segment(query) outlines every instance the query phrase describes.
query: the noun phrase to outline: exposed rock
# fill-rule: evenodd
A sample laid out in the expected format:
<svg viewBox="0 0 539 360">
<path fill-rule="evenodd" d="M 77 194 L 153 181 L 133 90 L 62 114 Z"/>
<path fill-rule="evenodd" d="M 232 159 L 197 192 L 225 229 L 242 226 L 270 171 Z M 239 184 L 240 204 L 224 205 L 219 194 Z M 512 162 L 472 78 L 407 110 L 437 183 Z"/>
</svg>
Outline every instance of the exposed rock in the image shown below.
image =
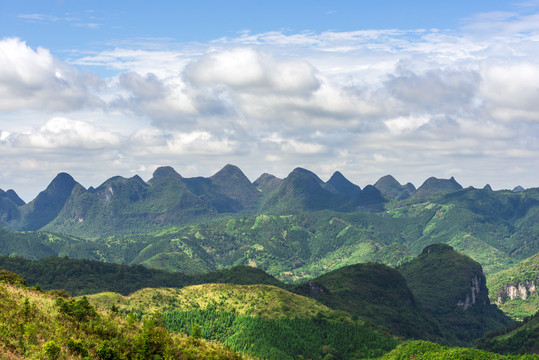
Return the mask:
<svg viewBox="0 0 539 360">
<path fill-rule="evenodd" d="M 456 301 L 458 306 L 463 306 L 464 310 L 468 309 L 471 306 L 479 303 L 483 305 L 489 304 L 488 296 L 484 296 L 482 293 L 482 289 L 485 285 L 485 280 L 484 276 L 480 276 L 476 275 L 470 279 L 470 287 L 468 292 L 466 295 L 465 299 Z"/>
<path fill-rule="evenodd" d="M 537 285 L 535 281 L 527 281 L 514 284 L 505 284 L 502 292 L 497 295 L 496 304 L 499 305 L 503 304 L 506 300 L 512 300 L 518 297 L 525 301 L 529 296 L 538 296 L 537 289 Z"/>
<path fill-rule="evenodd" d="M 314 296 L 323 295 L 327 293 L 327 290 L 321 285 L 317 283 L 313 280 L 310 280 L 309 283 L 309 292 L 311 296 Z"/>
</svg>

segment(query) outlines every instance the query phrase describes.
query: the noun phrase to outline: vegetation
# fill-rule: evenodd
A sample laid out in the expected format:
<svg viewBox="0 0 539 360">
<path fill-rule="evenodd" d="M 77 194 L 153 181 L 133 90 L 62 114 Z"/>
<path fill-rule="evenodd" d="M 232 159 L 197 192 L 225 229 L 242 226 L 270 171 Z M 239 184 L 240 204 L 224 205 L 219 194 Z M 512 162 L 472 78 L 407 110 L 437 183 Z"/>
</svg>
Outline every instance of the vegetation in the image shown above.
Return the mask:
<svg viewBox="0 0 539 360">
<path fill-rule="evenodd" d="M 91 302 L 104 307 L 116 306 L 120 313 L 135 314 L 140 317 L 149 312 L 162 311 L 164 315 L 164 323 L 166 327 L 175 331 L 187 333 L 222 343 L 234 349 L 258 357 L 272 359 L 296 359 L 301 355 L 306 358 L 319 359 L 335 356 L 342 359 L 369 358 L 379 356 L 395 347 L 399 342 L 390 335 L 381 333 L 350 314 L 333 310 L 312 299 L 297 295 L 275 287 L 266 285 L 248 285 L 206 284 L 177 289 L 143 289 L 126 297 L 110 293 L 97 294 L 87 297 Z"/>
<path fill-rule="evenodd" d="M 177 334 L 171 334 L 164 328 L 163 317 L 158 313 L 146 316 L 140 322 L 133 317 L 124 317 L 110 311 L 101 310 L 90 305 L 86 298 L 65 298 L 24 287 L 0 283 L 0 357 L 12 359 L 76 359 L 80 358 L 99 359 L 165 359 L 169 358 L 184 359 L 241 359 L 245 357 L 223 346 L 200 339 Z"/>
<path fill-rule="evenodd" d="M 539 312 L 534 315 L 526 318 L 521 322 L 510 328 L 488 333 L 481 339 L 477 343 L 477 347 L 490 351 L 505 354 L 523 354 L 530 353 L 539 354 Z"/>
<path fill-rule="evenodd" d="M 92 260 L 86 260 L 52 257 L 35 261 L 5 256 L 0 256 L 0 268 L 22 275 L 31 286 L 38 284 L 45 290 L 58 289 L 64 289 L 74 295 L 81 295 L 109 291 L 113 291 L 126 295 L 143 288 L 173 287 L 180 288 L 191 284 L 214 283 L 247 284 L 267 284 L 280 286 L 284 285 L 261 270 L 245 266 L 239 266 L 229 269 L 198 275 L 187 275 L 159 270 L 151 269 L 139 265 L 131 266 L 106 263 Z"/>
<path fill-rule="evenodd" d="M 397 271 L 381 264 L 357 264 L 335 270 L 308 282 L 293 287 L 282 283 L 261 270 L 245 266 L 199 275 L 187 275 L 150 269 L 140 266 L 129 266 L 63 258 L 48 258 L 37 261 L 31 261 L 20 258 L 0 257 L 0 267 L 23 274 L 31 285 L 38 284 L 44 289 L 63 288 L 75 295 L 111 291 L 125 295 L 145 287 L 177 287 L 173 295 L 162 290 L 151 290 L 151 301 L 128 301 L 119 295 L 103 294 L 102 299 L 107 307 L 123 305 L 124 309 L 137 313 L 146 312 L 154 298 L 176 298 L 170 301 L 171 305 L 178 304 L 180 293 L 187 294 L 187 290 L 178 290 L 189 285 L 212 283 L 241 284 L 267 284 L 290 290 L 296 293 L 313 298 L 333 309 L 345 311 L 400 336 L 442 341 L 452 344 L 463 344 L 482 336 L 485 332 L 510 325 L 511 321 L 489 304 L 480 265 L 465 256 L 459 254 L 446 245 L 431 245 L 414 261 L 400 267 L 408 281 Z M 268 300 L 259 299 L 247 315 L 262 313 L 273 314 L 272 304 L 284 304 L 290 311 L 289 316 L 298 316 L 302 312 L 293 306 L 291 300 Z M 219 297 L 213 297 L 214 302 L 221 304 L 222 310 L 241 313 L 245 299 L 236 298 L 232 305 Z M 185 309 L 196 310 L 205 304 L 188 300 L 180 301 Z M 472 293 L 469 287 L 477 280 L 477 289 Z M 168 306 L 157 309 L 164 312 L 173 309 Z M 281 294 L 289 294 L 281 289 Z M 472 306 L 472 296 L 476 304 Z"/>
<path fill-rule="evenodd" d="M 408 287 L 404 278 L 395 270 L 383 265 L 370 263 L 348 266 L 326 274 L 296 287 L 293 291 L 308 296 L 312 297 L 334 309 L 338 309 L 352 313 L 375 324 L 382 326 L 394 334 L 409 338 L 439 339 L 440 331 L 436 322 L 423 309 L 415 300 L 414 296 Z"/>
<path fill-rule="evenodd" d="M 481 265 L 468 257 L 453 250 L 448 244 L 435 244 L 426 247 L 418 257 L 411 261 L 402 265 L 398 269 L 406 279 L 408 285 L 418 300 L 424 307 L 440 324 L 444 339 L 452 344 L 463 344 L 480 337 L 487 332 L 511 325 L 512 321 L 493 305 L 489 303 L 485 277 L 482 272 Z"/>
<path fill-rule="evenodd" d="M 539 309 L 539 298 L 538 294 L 539 282 L 539 252 L 533 256 L 521 262 L 509 269 L 497 273 L 487 279 L 487 285 L 489 289 L 491 302 L 496 303 L 504 312 L 517 319 L 522 319 L 526 317 L 534 315 Z"/>
<path fill-rule="evenodd" d="M 448 360 L 453 359 L 484 360 L 511 359 L 521 359 L 525 360 L 530 359 L 535 359 L 539 358 L 539 355 L 510 356 L 506 356 L 480 350 L 468 348 L 450 347 L 444 346 L 430 342 L 424 341 L 408 341 L 398 346 L 395 350 L 394 350 L 379 358 L 381 360 L 390 360 L 413 359 L 418 358 L 432 360 Z"/>
<path fill-rule="evenodd" d="M 125 264 L 143 264 L 150 267 L 193 274 L 206 272 L 236 265 L 254 265 L 285 281 L 296 281 L 317 276 L 340 267 L 361 262 L 380 262 L 393 267 L 411 259 L 430 243 L 444 242 L 479 262 L 488 275 L 514 265 L 517 261 L 537 253 L 539 232 L 539 207 L 535 192 L 530 190 L 521 193 L 499 192 L 471 189 L 465 189 L 428 199 L 413 196 L 405 200 L 387 203 L 385 213 L 375 213 L 363 211 L 343 212 L 324 210 L 279 215 L 264 213 L 252 216 L 241 213 L 234 215 L 221 214 L 211 221 L 201 215 L 197 217 L 201 222 L 147 234 L 109 236 L 89 239 L 54 233 L 15 233 L 0 230 L 0 253 L 34 259 L 50 256 L 65 256 Z M 119 213 L 112 221 L 107 210 L 106 223 L 89 214 L 78 228 L 83 235 L 85 226 L 94 227 L 102 232 L 112 233 L 118 222 L 136 232 L 144 232 L 155 227 L 140 218 L 129 220 Z M 125 200 L 118 199 L 118 211 L 134 211 L 127 191 Z M 177 193 L 170 189 L 155 199 L 157 205 L 162 206 Z M 145 189 L 156 189 L 140 184 L 141 180 L 131 179 L 132 183 Z M 146 213 L 160 219 L 165 219 L 154 211 L 148 208 Z M 170 176 L 155 182 L 160 183 L 178 181 Z M 175 213 L 174 205 L 166 209 L 171 215 Z M 116 178 L 112 183 L 128 181 Z M 139 207 L 150 204 L 135 202 Z M 97 196 L 95 190 L 87 196 Z M 63 231 L 68 228 L 56 228 Z"/>
<path fill-rule="evenodd" d="M 171 329 L 182 332 L 191 332 L 192 337 L 196 324 L 200 327 L 202 337 L 224 343 L 234 349 L 258 357 L 268 359 L 297 359 L 302 357 L 313 359 L 331 359 L 335 358 L 344 359 L 371 358 L 379 356 L 395 347 L 399 342 L 390 336 L 381 334 L 362 324 L 335 321 L 331 319 L 284 318 L 270 319 L 210 310 L 193 310 L 189 311 L 173 311 L 165 314 L 165 324 Z"/>
</svg>

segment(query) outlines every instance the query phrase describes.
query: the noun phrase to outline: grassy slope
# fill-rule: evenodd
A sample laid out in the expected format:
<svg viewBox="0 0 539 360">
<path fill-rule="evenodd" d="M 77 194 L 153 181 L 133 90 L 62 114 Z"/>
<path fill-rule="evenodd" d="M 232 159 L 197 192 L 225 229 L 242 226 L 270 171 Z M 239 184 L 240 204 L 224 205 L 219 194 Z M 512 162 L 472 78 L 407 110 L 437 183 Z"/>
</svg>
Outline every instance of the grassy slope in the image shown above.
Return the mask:
<svg viewBox="0 0 539 360">
<path fill-rule="evenodd" d="M 187 310 L 204 309 L 211 307 L 219 311 L 233 311 L 240 315 L 244 314 L 269 319 L 284 317 L 314 318 L 318 313 L 326 317 L 337 317 L 337 313 L 326 306 L 319 303 L 313 299 L 294 294 L 274 286 L 266 285 L 205 284 L 189 286 L 180 289 L 176 288 L 142 289 L 127 296 L 109 292 L 86 296 L 91 302 L 107 308 L 115 304 L 122 310 L 138 313 L 140 312 L 151 313 L 157 310 L 164 312 L 178 309 Z M 342 315 L 349 321 L 351 321 L 351 315 Z"/>
<path fill-rule="evenodd" d="M 158 310 L 163 311 L 167 327 L 176 331 L 193 333 L 197 327 L 205 338 L 219 341 L 239 351 L 245 352 L 261 358 L 278 359 L 296 359 L 301 355 L 307 358 L 320 359 L 329 354 L 345 359 L 368 358 L 379 356 L 395 347 L 399 342 L 391 336 L 379 333 L 359 319 L 347 313 L 333 310 L 313 299 L 288 292 L 275 286 L 261 285 L 206 284 L 177 289 L 144 289 L 136 292 L 127 297 L 111 293 L 94 294 L 88 297 L 91 302 L 107 307 L 116 306 L 122 312 L 140 314 Z"/>
<path fill-rule="evenodd" d="M 109 311 L 94 308 L 86 305 L 83 299 L 73 300 L 58 300 L 58 296 L 0 282 L 0 354 L 0 358 L 11 359 L 26 359 L 57 358 L 76 359 L 83 355 L 93 359 L 120 356 L 128 359 L 138 357 L 149 358 L 155 355 L 189 359 L 241 359 L 243 356 L 219 345 L 202 340 L 168 333 L 162 326 L 158 317 L 148 318 L 142 324 L 133 319 L 127 319 Z M 58 301 L 63 302 L 64 307 L 60 306 Z"/>
</svg>

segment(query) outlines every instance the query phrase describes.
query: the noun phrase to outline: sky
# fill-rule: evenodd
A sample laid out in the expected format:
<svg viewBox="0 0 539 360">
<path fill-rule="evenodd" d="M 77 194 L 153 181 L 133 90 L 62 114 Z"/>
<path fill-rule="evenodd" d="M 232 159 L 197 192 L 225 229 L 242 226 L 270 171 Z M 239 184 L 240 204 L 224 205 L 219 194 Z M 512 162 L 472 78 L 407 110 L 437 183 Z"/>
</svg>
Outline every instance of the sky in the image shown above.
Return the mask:
<svg viewBox="0 0 539 360">
<path fill-rule="evenodd" d="M 253 181 L 264 172 L 283 178 L 297 166 L 313 171 L 326 181 L 337 170 L 362 188 L 389 173 L 402 183 L 411 182 L 418 187 L 429 177 L 454 178 L 463 186 L 483 187 L 487 182 L 495 189 L 539 187 L 539 1 L 314 1 L 170 1 L 0 0 L 0 189 L 14 189 L 26 202 L 34 198 L 60 172 L 67 172 L 85 187 L 96 186 L 113 176 L 150 178 L 157 166 L 172 166 L 183 176 L 211 176 L 227 164 L 237 165 Z"/>
</svg>

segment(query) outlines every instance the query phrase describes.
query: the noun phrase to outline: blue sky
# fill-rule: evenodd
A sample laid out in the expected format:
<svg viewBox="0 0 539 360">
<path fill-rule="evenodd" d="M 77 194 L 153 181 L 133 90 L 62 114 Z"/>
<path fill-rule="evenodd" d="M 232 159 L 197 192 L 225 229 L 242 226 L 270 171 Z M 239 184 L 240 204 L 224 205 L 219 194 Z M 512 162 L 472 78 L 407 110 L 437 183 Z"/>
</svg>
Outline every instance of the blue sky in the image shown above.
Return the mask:
<svg viewBox="0 0 539 360">
<path fill-rule="evenodd" d="M 131 176 L 137 173 L 147 180 L 158 165 L 171 165 L 183 176 L 209 176 L 229 162 L 239 166 L 253 181 L 265 171 L 284 178 L 295 166 L 303 166 L 327 179 L 336 169 L 362 187 L 389 173 L 403 183 L 410 181 L 419 186 L 429 176 L 444 178 L 454 176 L 463 185 L 481 187 L 488 182 L 495 188 L 536 187 L 539 170 L 539 1 L 455 1 L 449 2 L 405 1 L 195 1 L 0 1 L 0 189 L 14 188 L 26 201 L 32 199 L 59 171 L 67 171 L 85 186 L 96 186 L 113 175 Z"/>
<path fill-rule="evenodd" d="M 224 36 L 233 36 L 240 31 L 247 30 L 256 33 L 280 30 L 295 32 L 309 31 L 320 32 L 329 30 L 338 31 L 351 31 L 361 29 L 386 29 L 393 28 L 406 29 L 429 28 L 451 29 L 460 26 L 464 20 L 477 14 L 493 11 L 507 11 L 522 10 L 526 2 L 488 1 L 464 1 L 460 0 L 448 2 L 424 1 L 315 1 L 311 0 L 295 1 L 151 1 L 25 1 L 9 1 L 3 0 L 1 4 L 2 18 L 2 33 L 6 36 L 15 36 L 27 39 L 32 45 L 58 49 L 92 45 L 96 42 L 137 37 L 170 37 L 177 41 L 198 41 L 205 42 Z"/>
</svg>

